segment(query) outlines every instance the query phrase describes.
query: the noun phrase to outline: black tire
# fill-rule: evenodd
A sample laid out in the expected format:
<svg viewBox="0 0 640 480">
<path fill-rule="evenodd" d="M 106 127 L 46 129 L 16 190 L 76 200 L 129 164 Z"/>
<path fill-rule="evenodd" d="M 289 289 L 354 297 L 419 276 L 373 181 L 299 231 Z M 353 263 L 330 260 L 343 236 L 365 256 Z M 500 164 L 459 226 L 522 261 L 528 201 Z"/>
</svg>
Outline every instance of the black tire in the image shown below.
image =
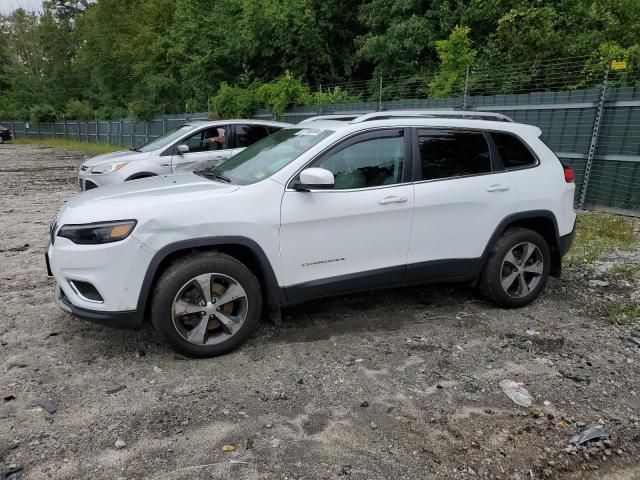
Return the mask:
<svg viewBox="0 0 640 480">
<path fill-rule="evenodd" d="M 550 249 L 545 239 L 538 233 L 530 229 L 519 227 L 514 227 L 506 230 L 494 245 L 485 264 L 480 280 L 480 288 L 483 294 L 496 304 L 506 308 L 516 308 L 525 306 L 535 300 L 545 287 L 548 279 L 551 266 L 551 256 Z M 531 288 L 528 294 L 520 296 L 514 296 L 505 290 L 502 283 L 503 275 L 503 263 L 509 251 L 524 243 L 531 243 L 537 247 L 542 257 L 542 271 L 534 288 Z M 516 276 L 516 281 L 520 280 Z"/>
<path fill-rule="evenodd" d="M 3 139 L 5 138 L 0 137 L 0 144 L 3 144 L 5 140 Z"/>
<path fill-rule="evenodd" d="M 219 252 L 206 252 L 189 255 L 176 261 L 165 270 L 159 279 L 154 289 L 151 306 L 151 314 L 152 322 L 159 336 L 176 351 L 186 356 L 202 358 L 225 354 L 233 350 L 246 340 L 256 327 L 260 318 L 262 309 L 262 296 L 259 282 L 253 273 L 242 263 L 230 256 Z M 238 282 L 246 293 L 248 304 L 245 320 L 236 332 L 230 335 L 228 339 L 214 345 L 195 345 L 184 338 L 178 331 L 173 322 L 173 310 L 174 300 L 185 284 L 197 276 L 212 273 L 230 276 Z"/>
</svg>

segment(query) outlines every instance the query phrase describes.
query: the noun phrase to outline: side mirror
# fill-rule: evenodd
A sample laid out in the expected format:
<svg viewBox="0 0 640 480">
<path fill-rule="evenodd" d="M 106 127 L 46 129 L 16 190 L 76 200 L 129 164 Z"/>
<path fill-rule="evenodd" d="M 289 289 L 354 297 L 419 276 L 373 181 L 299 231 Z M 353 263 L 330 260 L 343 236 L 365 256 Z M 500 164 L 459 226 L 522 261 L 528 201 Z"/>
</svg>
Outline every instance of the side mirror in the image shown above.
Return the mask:
<svg viewBox="0 0 640 480">
<path fill-rule="evenodd" d="M 335 183 L 335 179 L 333 173 L 328 170 L 321 168 L 308 168 L 302 171 L 301 171 L 299 176 L 300 180 L 294 185 L 294 189 L 305 191 L 312 189 L 330 189 L 334 187 Z"/>
<path fill-rule="evenodd" d="M 179 144 L 176 149 L 178 154 L 181 155 L 189 152 L 189 146 L 185 144 Z"/>
</svg>

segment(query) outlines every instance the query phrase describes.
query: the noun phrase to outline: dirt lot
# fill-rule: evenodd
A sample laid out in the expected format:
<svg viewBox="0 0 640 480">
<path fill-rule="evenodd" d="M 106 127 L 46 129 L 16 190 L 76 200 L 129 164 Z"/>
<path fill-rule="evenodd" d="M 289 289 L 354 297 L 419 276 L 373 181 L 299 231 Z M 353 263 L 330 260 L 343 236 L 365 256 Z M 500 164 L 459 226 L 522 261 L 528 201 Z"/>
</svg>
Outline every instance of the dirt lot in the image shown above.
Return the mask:
<svg viewBox="0 0 640 480">
<path fill-rule="evenodd" d="M 83 155 L 31 146 L 1 145 L 0 152 L 0 475 L 14 469 L 27 479 L 291 479 L 340 478 L 374 479 L 475 478 L 640 479 L 640 326 L 633 322 L 617 327 L 606 318 L 610 305 L 627 302 L 639 293 L 634 278 L 610 278 L 580 265 L 567 269 L 531 307 L 508 311 L 491 306 L 468 287 L 432 286 L 392 290 L 312 302 L 286 311 L 281 327 L 265 322 L 241 349 L 224 357 L 208 360 L 186 360 L 160 345 L 150 325 L 138 332 L 112 331 L 64 315 L 52 302 L 54 282 L 46 276 L 43 254 L 49 220 L 68 196 L 76 193 L 76 170 Z M 608 440 L 579 449 L 570 448 L 570 436 L 592 422 L 602 422 L 611 434 Z M 527 409 L 512 402 L 497 385 L 505 378 L 524 383 L 535 403 Z M 618 265 L 637 273 L 638 253 L 609 253 L 601 265 Z M 223 452 L 224 445 L 234 445 L 235 451 Z"/>
</svg>

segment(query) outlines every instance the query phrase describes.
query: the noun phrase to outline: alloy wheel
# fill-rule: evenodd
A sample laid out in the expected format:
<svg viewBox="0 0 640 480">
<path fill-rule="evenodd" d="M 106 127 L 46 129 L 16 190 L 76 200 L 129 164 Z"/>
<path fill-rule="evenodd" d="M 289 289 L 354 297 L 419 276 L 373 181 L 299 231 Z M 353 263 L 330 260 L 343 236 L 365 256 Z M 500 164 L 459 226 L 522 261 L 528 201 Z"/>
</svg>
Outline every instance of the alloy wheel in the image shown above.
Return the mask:
<svg viewBox="0 0 640 480">
<path fill-rule="evenodd" d="M 544 259 L 540 248 L 533 243 L 529 242 L 524 242 L 518 244 L 511 248 L 504 258 L 501 267 L 501 282 L 503 290 L 510 296 L 516 298 L 522 298 L 527 296 L 536 289 L 542 278 L 544 269 Z"/>
<path fill-rule="evenodd" d="M 216 273 L 206 273 L 193 278 L 183 285 L 174 299 L 172 307 L 172 313 L 173 325 L 183 339 L 195 345 L 214 345 L 229 339 L 241 328 L 247 316 L 248 310 L 248 297 L 242 285 L 235 279 L 227 275 Z"/>
</svg>

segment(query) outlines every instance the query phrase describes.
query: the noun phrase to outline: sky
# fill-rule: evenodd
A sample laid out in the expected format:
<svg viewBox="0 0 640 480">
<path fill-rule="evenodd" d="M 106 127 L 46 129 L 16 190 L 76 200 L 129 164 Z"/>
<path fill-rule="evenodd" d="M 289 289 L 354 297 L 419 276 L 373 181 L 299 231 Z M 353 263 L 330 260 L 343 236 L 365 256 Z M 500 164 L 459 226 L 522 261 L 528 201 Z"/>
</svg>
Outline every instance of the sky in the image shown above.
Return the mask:
<svg viewBox="0 0 640 480">
<path fill-rule="evenodd" d="M 41 6 L 42 0 L 0 0 L 0 14 L 7 14 L 18 8 L 23 8 L 27 10 L 38 10 Z"/>
</svg>

